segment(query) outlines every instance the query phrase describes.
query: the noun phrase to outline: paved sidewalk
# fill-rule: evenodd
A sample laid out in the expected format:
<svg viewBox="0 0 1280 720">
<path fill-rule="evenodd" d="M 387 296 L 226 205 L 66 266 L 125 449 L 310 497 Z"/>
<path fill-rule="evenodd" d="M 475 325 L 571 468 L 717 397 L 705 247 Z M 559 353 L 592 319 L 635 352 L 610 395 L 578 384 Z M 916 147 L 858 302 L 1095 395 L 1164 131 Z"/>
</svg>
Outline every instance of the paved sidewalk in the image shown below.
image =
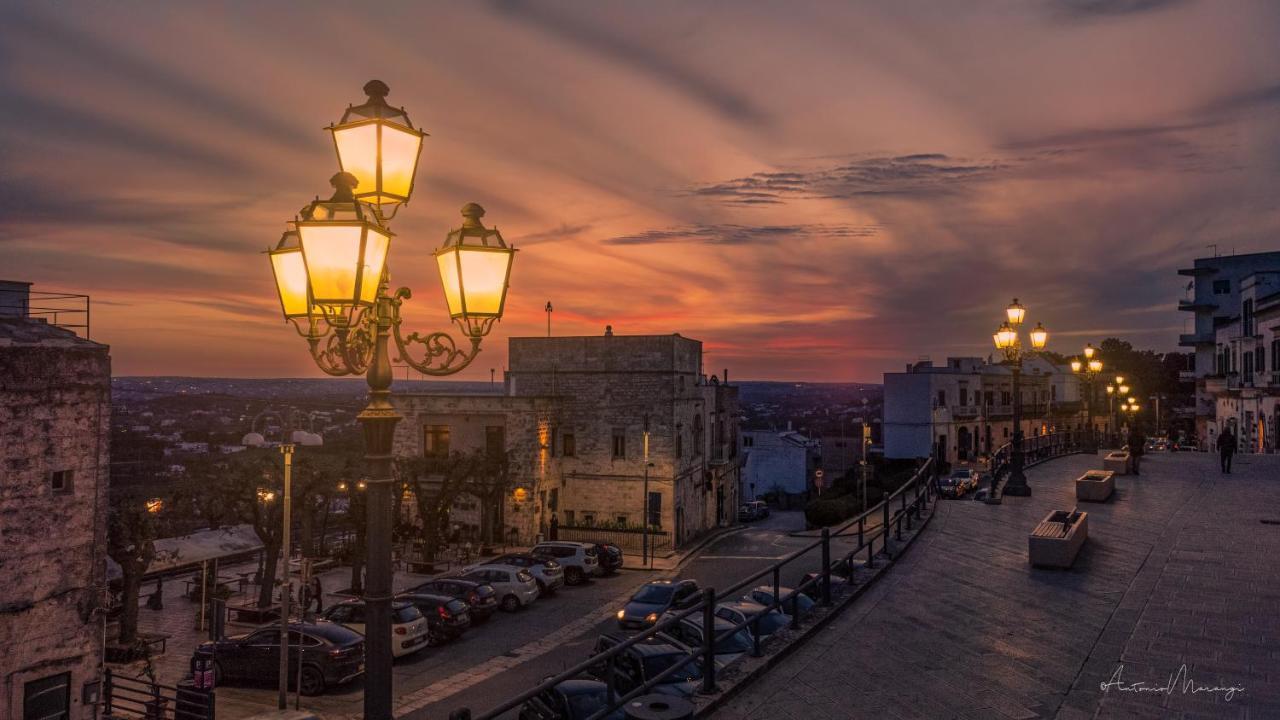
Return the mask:
<svg viewBox="0 0 1280 720">
<path fill-rule="evenodd" d="M 965 501 L 943 501 L 929 529 L 895 572 L 826 630 L 714 716 L 727 719 L 912 718 L 1086 718 L 1093 717 L 1280 718 L 1280 526 L 1261 521 L 1280 518 L 1280 457 L 1240 456 L 1233 476 L 1219 475 L 1215 457 L 1196 453 L 1149 455 L 1140 478 L 1119 477 L 1117 494 L 1108 504 L 1080 504 L 1089 513 L 1090 537 L 1071 571 L 1033 570 L 1026 564 L 1027 531 L 1051 509 L 1075 507 L 1072 480 L 1085 469 L 1100 466 L 1100 458 L 1073 455 L 1030 469 L 1033 498 L 1007 498 L 999 507 Z"/>
</svg>

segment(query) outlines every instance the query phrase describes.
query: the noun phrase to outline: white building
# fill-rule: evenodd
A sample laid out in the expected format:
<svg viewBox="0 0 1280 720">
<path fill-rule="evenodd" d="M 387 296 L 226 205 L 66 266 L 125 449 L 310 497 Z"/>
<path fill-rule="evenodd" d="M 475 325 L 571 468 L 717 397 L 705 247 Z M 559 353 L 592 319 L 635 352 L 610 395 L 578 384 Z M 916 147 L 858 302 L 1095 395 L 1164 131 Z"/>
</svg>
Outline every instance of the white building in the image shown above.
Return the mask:
<svg viewBox="0 0 1280 720">
<path fill-rule="evenodd" d="M 1230 427 L 1237 437 L 1239 450 L 1243 452 L 1275 452 L 1280 443 L 1280 270 L 1255 272 L 1241 278 L 1238 285 L 1238 306 L 1230 307 L 1224 301 L 1218 305 L 1219 318 L 1214 332 L 1213 355 L 1205 367 L 1205 373 L 1197 381 L 1198 400 L 1201 392 L 1209 400 L 1212 415 L 1204 418 L 1202 439 L 1212 448 L 1223 429 Z M 1201 428 L 1198 416 L 1197 431 Z"/>
<path fill-rule="evenodd" d="M 1010 368 L 976 357 L 949 358 L 942 367 L 926 359 L 907 366 L 905 372 L 884 374 L 884 457 L 893 459 L 937 457 L 949 463 L 974 461 L 989 455 L 1012 438 L 1013 386 Z M 1027 437 L 1065 429 L 1083 429 L 1086 415 L 1079 378 L 1067 367 L 1059 367 L 1045 359 L 1036 357 L 1025 360 L 1020 383 L 1022 398 L 1022 433 Z M 1110 431 L 1104 405 L 1094 405 L 1095 431 L 1102 433 Z"/>
<path fill-rule="evenodd" d="M 801 499 L 806 498 L 812 486 L 813 474 L 820 451 L 820 442 L 798 432 L 788 431 L 743 431 L 741 440 L 744 459 L 742 496 L 746 499 L 753 499 L 770 492 Z"/>
<path fill-rule="evenodd" d="M 1224 347 L 1238 351 L 1249 343 L 1231 341 L 1233 337 L 1240 339 L 1238 329 L 1234 337 L 1228 327 L 1241 319 L 1246 279 L 1280 270 L 1280 251 L 1195 259 L 1193 267 L 1181 269 L 1177 273 L 1193 278 L 1187 287 L 1189 297 L 1180 301 L 1178 309 L 1194 313 L 1192 332 L 1180 334 L 1179 341 L 1180 346 L 1194 348 L 1195 355 L 1194 376 L 1196 386 L 1195 425 L 1197 437 L 1202 444 L 1215 442 L 1219 430 L 1217 398 L 1227 382 L 1226 372 L 1220 362 Z M 1222 336 L 1227 342 L 1220 342 L 1220 329 L 1228 331 Z M 1254 289 L 1251 296 L 1256 304 L 1259 300 Z"/>
</svg>

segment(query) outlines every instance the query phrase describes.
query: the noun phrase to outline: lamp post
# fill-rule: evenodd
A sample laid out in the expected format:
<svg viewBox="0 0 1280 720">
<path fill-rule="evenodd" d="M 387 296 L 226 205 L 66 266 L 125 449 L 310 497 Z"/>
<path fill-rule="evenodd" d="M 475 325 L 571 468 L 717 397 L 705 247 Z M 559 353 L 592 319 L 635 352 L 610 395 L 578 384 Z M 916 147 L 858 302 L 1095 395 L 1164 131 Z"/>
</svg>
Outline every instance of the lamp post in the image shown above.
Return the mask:
<svg viewBox="0 0 1280 720">
<path fill-rule="evenodd" d="M 995 347 L 1003 353 L 1006 363 L 1011 369 L 1013 385 L 1013 432 L 1009 478 L 1003 494 L 1015 496 L 1031 496 L 1031 490 L 1027 483 L 1023 472 L 1024 458 L 1021 427 L 1021 400 L 1020 377 L 1024 359 L 1044 349 L 1047 343 L 1048 333 L 1039 322 L 1028 334 L 1031 346 L 1030 350 L 1024 349 L 1018 332 L 1025 318 L 1026 309 L 1015 299 L 1006 309 L 1006 320 L 993 336 Z"/>
<path fill-rule="evenodd" d="M 311 202 L 290 222 L 276 247 L 268 252 L 285 320 L 306 340 L 313 360 L 322 371 L 332 376 L 365 375 L 369 389 L 369 402 L 358 417 L 362 425 L 369 473 L 367 484 L 366 649 L 364 716 L 367 720 L 388 720 L 392 717 L 391 588 L 392 440 L 400 416 L 390 401 L 392 374 L 389 344 L 394 337 L 397 359 L 426 376 L 449 376 L 467 367 L 479 352 L 482 339 L 503 315 L 514 252 L 496 229 L 483 226 L 484 208 L 472 202 L 462 206 L 462 226 L 449 232 L 435 256 L 449 314 L 466 340 L 461 344 L 446 332 L 404 334 L 401 328 L 401 305 L 412 296 L 408 287 L 390 293 L 387 261 L 393 236 L 387 222 L 411 196 L 424 133 L 413 126 L 404 110 L 386 104 L 387 86 L 376 79 L 363 86 L 368 102 L 348 108 L 340 122 L 329 127 L 341 170 L 331 178 L 333 197 Z"/>
<path fill-rule="evenodd" d="M 1073 373 L 1081 376 L 1083 384 L 1086 390 L 1085 398 L 1087 423 L 1086 448 L 1089 453 L 1097 453 L 1097 444 L 1093 421 L 1094 384 L 1097 377 L 1103 370 L 1103 362 L 1099 359 L 1095 358 L 1096 350 L 1091 344 L 1087 344 L 1082 352 L 1082 358 L 1072 359 L 1071 366 Z"/>
<path fill-rule="evenodd" d="M 280 648 L 278 690 L 278 709 L 287 710 L 288 678 L 288 637 L 291 587 L 289 577 L 289 569 L 291 534 L 291 471 L 292 457 L 295 447 L 290 443 L 284 443 L 279 447 L 284 459 L 282 510 L 282 578 L 280 594 L 281 601 L 280 618 Z"/>
</svg>

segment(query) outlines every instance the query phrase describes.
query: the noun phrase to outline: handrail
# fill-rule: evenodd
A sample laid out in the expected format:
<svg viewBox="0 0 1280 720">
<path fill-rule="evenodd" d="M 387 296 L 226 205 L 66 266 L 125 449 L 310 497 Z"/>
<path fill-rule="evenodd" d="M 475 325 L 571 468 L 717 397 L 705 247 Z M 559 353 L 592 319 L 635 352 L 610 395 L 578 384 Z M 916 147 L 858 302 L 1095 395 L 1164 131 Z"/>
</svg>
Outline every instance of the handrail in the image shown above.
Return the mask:
<svg viewBox="0 0 1280 720">
<path fill-rule="evenodd" d="M 802 611 L 797 597 L 821 581 L 822 605 L 831 605 L 832 570 L 847 566 L 852 576 L 853 559 L 866 550 L 868 567 L 874 567 L 876 539 L 880 540 L 882 553 L 889 555 L 889 529 L 894 526 L 896 539 L 900 540 L 904 521 L 911 527 L 928 503 L 938 495 L 936 485 L 930 481 L 935 464 L 931 458 L 921 465 L 909 480 L 875 506 L 867 509 L 834 532 L 825 527 L 820 538 L 720 592 L 707 587 L 697 603 L 661 619 L 652 626 L 585 660 L 544 680 L 537 685 L 476 716 L 478 720 L 493 720 L 539 694 L 604 663 L 609 700 L 608 705 L 587 720 L 599 720 L 631 699 L 649 691 L 689 662 L 702 657 L 703 691 L 714 691 L 716 673 L 714 651 L 717 643 L 756 623 L 768 613 L 792 605 L 791 628 L 799 628 Z M 632 646 L 659 637 L 665 642 L 671 642 L 688 653 L 671 666 L 620 697 L 614 693 L 615 657 Z M 773 602 L 720 632 L 714 630 L 718 603 L 768 574 L 773 576 Z M 801 581 L 784 597 L 780 597 L 780 574 L 784 567 L 819 547 L 823 549 L 820 570 L 814 577 Z M 667 630 L 699 611 L 703 622 L 703 645 L 693 649 L 664 634 Z M 835 562 L 830 561 L 830 541 L 854 525 L 859 524 L 857 545 Z M 874 514 L 880 514 L 884 522 L 877 532 L 867 536 L 865 522 Z M 464 708 L 450 713 L 451 720 L 471 720 L 471 710 Z M 753 632 L 753 655 L 761 655 L 759 633 Z M 908 503 L 908 490 L 915 496 Z M 895 499 L 899 507 L 890 511 Z"/>
</svg>

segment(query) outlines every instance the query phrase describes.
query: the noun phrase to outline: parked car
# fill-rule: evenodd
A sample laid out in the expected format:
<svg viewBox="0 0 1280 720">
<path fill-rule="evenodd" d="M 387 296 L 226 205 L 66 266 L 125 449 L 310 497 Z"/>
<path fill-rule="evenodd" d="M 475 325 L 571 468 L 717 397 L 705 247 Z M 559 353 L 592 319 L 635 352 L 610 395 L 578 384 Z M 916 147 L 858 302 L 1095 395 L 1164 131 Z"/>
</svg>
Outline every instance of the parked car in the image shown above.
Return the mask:
<svg viewBox="0 0 1280 720">
<path fill-rule="evenodd" d="M 313 623 L 289 623 L 289 680 L 291 684 L 298 681 L 299 651 L 301 655 L 301 694 L 310 696 L 321 694 L 327 688 L 344 684 L 360 676 L 364 671 L 364 636 L 341 625 L 321 620 Z M 280 654 L 278 627 L 265 627 L 255 631 L 197 645 L 191 660 L 191 667 L 194 672 L 197 661 L 212 660 L 215 685 L 230 681 L 250 681 L 278 683 Z"/>
<path fill-rule="evenodd" d="M 673 644 L 653 638 L 635 644 L 614 655 L 614 676 L 615 688 L 619 695 L 624 695 L 652 680 L 676 664 L 681 664 L 681 668 L 656 683 L 649 692 L 684 697 L 688 697 L 694 694 L 702 677 L 701 664 L 699 658 L 689 658 L 686 650 Z M 599 637 L 591 655 L 597 655 L 612 649 L 626 640 L 624 636 L 613 634 L 606 634 Z M 588 673 L 597 679 L 607 683 L 609 665 L 605 660 L 589 669 Z"/>
<path fill-rule="evenodd" d="M 745 601 L 718 603 L 715 612 L 716 617 L 735 625 L 742 622 L 755 618 L 753 623 L 747 625 L 746 630 L 753 636 L 758 632 L 762 640 L 788 626 L 792 617 L 776 609 L 767 609 L 758 603 Z"/>
<path fill-rule="evenodd" d="M 699 588 L 694 580 L 658 580 L 643 584 L 617 614 L 618 625 L 623 629 L 642 629 L 653 625 L 663 613 L 673 609 L 683 609 L 695 605 L 699 598 Z"/>
<path fill-rule="evenodd" d="M 978 481 L 976 471 L 965 469 L 960 469 L 952 472 L 949 476 L 939 479 L 939 489 L 942 496 L 956 498 L 961 497 L 972 489 L 976 489 Z"/>
<path fill-rule="evenodd" d="M 525 553 L 510 553 L 487 560 L 483 565 L 498 565 L 518 568 L 527 570 L 534 578 L 542 595 L 551 594 L 564 585 L 564 571 L 559 562 L 546 556 L 537 556 Z"/>
<path fill-rule="evenodd" d="M 602 575 L 612 575 L 622 568 L 624 564 L 624 554 L 621 548 L 614 543 L 595 543 L 597 561 Z"/>
<path fill-rule="evenodd" d="M 564 577 L 567 585 L 577 585 L 602 572 L 595 545 L 591 543 L 567 541 L 549 541 L 534 545 L 529 554 L 543 556 L 556 560 L 564 568 Z"/>
<path fill-rule="evenodd" d="M 519 720 L 586 720 L 608 706 L 608 686 L 604 683 L 593 679 L 583 678 L 563 681 L 528 700 L 522 706 L 518 716 Z M 603 720 L 625 720 L 625 715 L 622 709 L 616 709 L 603 716 Z"/>
<path fill-rule="evenodd" d="M 487 621 L 498 609 L 498 601 L 495 589 L 491 585 L 457 577 L 443 577 L 428 581 L 408 590 L 409 593 L 417 593 L 447 595 L 464 601 L 468 604 L 472 623 L 477 624 Z"/>
<path fill-rule="evenodd" d="M 504 611 L 513 612 L 534 602 L 539 594 L 538 586 L 532 574 L 526 570 L 503 566 L 481 565 L 462 574 L 461 578 L 491 585 L 497 594 L 499 605 Z"/>
<path fill-rule="evenodd" d="M 768 518 L 770 514 L 770 510 L 767 503 L 761 500 L 755 500 L 747 503 L 748 506 L 752 508 L 754 515 L 754 519 L 763 519 Z"/>
<path fill-rule="evenodd" d="M 779 592 L 782 599 L 781 608 L 789 614 L 794 615 L 797 604 L 802 614 L 807 614 L 815 605 L 815 601 L 802 593 L 794 593 L 792 588 L 780 587 Z M 742 600 L 772 607 L 774 603 L 773 587 L 768 585 L 763 585 L 755 588 L 743 596 Z"/>
<path fill-rule="evenodd" d="M 465 601 L 448 595 L 415 592 L 397 595 L 395 600 L 409 602 L 422 613 L 428 623 L 428 645 L 436 646 L 461 636 L 471 625 L 469 606 Z"/>
<path fill-rule="evenodd" d="M 392 657 L 400 657 L 416 652 L 427 645 L 429 628 L 427 621 L 419 610 L 408 602 L 397 602 L 392 604 Z M 337 623 L 363 635 L 365 634 L 366 610 L 364 600 L 347 600 L 329 608 L 321 615 L 324 619 Z"/>
<path fill-rule="evenodd" d="M 715 618 L 713 630 L 716 637 L 713 648 L 716 665 L 722 667 L 728 665 L 753 648 L 753 641 L 747 630 L 743 628 L 731 633 L 732 624 L 720 618 Z M 692 649 L 702 646 L 704 637 L 701 617 L 686 617 L 659 633 L 655 637 L 676 642 L 680 646 Z"/>
</svg>

